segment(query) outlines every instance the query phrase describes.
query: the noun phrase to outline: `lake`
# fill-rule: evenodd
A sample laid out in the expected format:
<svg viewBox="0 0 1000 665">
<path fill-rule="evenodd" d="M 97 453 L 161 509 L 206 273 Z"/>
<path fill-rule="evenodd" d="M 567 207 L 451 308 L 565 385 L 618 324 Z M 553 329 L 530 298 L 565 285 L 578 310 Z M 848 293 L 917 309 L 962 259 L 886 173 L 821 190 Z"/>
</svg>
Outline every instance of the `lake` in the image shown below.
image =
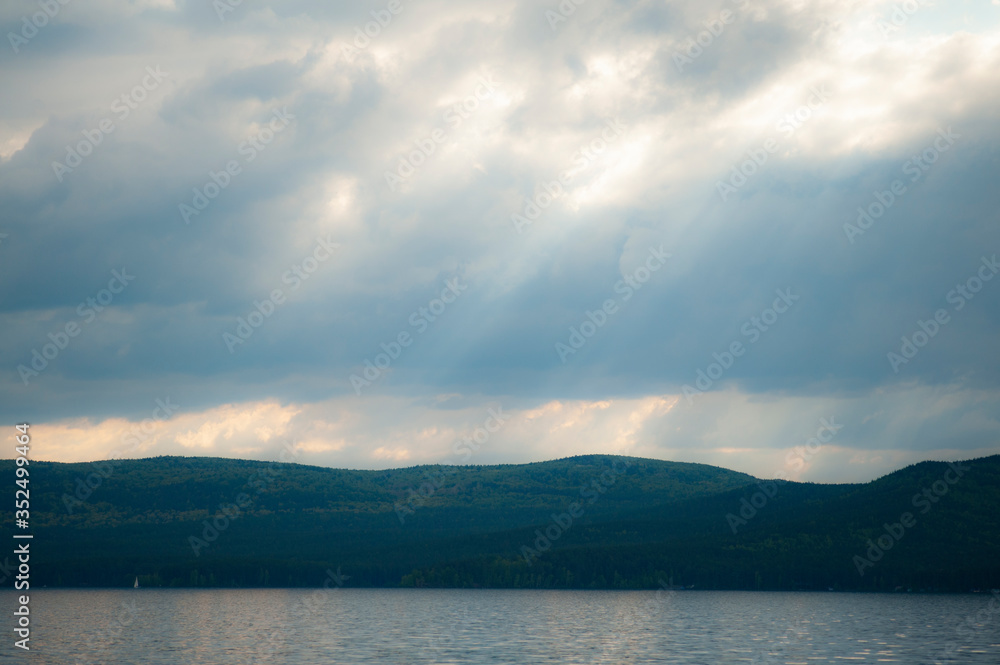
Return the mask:
<svg viewBox="0 0 1000 665">
<path fill-rule="evenodd" d="M 1000 663 L 1000 597 L 989 594 L 951 595 L 676 591 L 672 592 L 382 589 L 333 588 L 329 590 L 36 590 L 31 593 L 32 638 L 30 655 L 13 647 L 14 592 L 0 593 L 7 628 L 0 660 L 41 663 L 243 664 L 248 663 L 293 663 L 300 665 L 339 663 L 726 663 Z"/>
</svg>

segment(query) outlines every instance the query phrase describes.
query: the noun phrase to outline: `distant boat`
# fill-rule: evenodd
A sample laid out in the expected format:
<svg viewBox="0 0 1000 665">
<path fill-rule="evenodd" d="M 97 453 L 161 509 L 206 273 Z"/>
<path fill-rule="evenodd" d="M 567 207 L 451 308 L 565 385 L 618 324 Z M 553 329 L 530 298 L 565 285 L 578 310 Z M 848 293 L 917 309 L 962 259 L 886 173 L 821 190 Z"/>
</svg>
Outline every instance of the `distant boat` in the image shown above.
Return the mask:
<svg viewBox="0 0 1000 665">
<path fill-rule="evenodd" d="M 136 576 L 133 588 L 139 588 L 139 584 L 138 579 Z"/>
</svg>

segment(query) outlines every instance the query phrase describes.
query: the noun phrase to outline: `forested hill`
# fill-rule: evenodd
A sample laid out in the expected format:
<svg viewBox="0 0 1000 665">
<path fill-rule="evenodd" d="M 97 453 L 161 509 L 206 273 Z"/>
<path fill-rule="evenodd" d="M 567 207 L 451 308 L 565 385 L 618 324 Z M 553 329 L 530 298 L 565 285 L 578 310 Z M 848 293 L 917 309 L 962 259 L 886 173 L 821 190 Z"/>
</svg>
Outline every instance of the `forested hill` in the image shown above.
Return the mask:
<svg viewBox="0 0 1000 665">
<path fill-rule="evenodd" d="M 614 456 L 590 455 L 534 464 L 460 467 L 426 466 L 375 472 L 226 459 L 165 457 L 88 464 L 30 463 L 33 586 L 127 586 L 137 575 L 142 586 L 320 586 L 331 570 L 341 569 L 348 586 L 421 586 L 587 588 L 654 588 L 669 585 L 703 588 L 965 590 L 1000 586 L 1000 455 L 956 464 L 926 461 L 863 485 L 828 485 L 762 481 L 741 473 L 710 466 Z M 4 459 L 0 466 L 12 478 L 14 462 Z M 14 514 L 7 510 L 3 527 L 12 530 Z"/>
</svg>

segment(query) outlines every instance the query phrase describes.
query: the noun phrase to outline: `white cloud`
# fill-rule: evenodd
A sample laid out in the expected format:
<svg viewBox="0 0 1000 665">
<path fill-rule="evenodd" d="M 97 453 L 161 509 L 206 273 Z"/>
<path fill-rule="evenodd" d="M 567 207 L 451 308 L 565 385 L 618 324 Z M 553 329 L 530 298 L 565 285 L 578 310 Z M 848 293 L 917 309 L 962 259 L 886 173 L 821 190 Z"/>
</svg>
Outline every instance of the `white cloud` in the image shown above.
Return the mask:
<svg viewBox="0 0 1000 665">
<path fill-rule="evenodd" d="M 221 22 L 207 4 L 149 1 L 72 3 L 20 54 L 4 54 L 0 86 L 10 92 L 0 110 L 0 208 L 9 211 L 0 265 L 0 323 L 8 338 L 0 357 L 9 371 L 27 360 L 113 266 L 141 267 L 136 285 L 29 388 L 11 371 L 0 382 L 3 407 L 11 414 L 35 413 L 41 449 L 53 460 L 100 458 L 116 447 L 122 428 L 146 418 L 148 395 L 188 394 L 193 402 L 151 434 L 136 453 L 263 457 L 289 436 L 312 463 L 363 467 L 440 461 L 490 404 L 504 403 L 512 420 L 476 461 L 525 461 L 590 452 L 616 452 L 719 464 L 766 476 L 821 416 L 842 414 L 854 424 L 800 472 L 804 478 L 859 479 L 919 456 L 996 449 L 993 295 L 985 294 L 896 382 L 883 357 L 912 322 L 929 314 L 956 278 L 999 242 L 992 171 L 996 153 L 1000 31 L 995 10 L 965 27 L 965 13 L 940 2 L 922 9 L 888 40 L 876 28 L 892 1 L 755 2 L 682 73 L 673 65 L 674 50 L 726 3 L 587 3 L 553 32 L 540 5 L 509 0 L 464 7 L 441 1 L 409 5 L 353 59 L 341 49 L 370 17 L 364 9 L 320 3 L 265 7 L 244 3 Z M 789 284 L 802 286 L 803 305 L 734 370 L 726 390 L 701 396 L 693 413 L 675 395 L 700 363 L 739 335 L 739 324 L 767 304 L 761 297 Z M 902 163 L 950 124 L 964 142 L 856 249 L 846 249 L 839 227 L 875 186 L 886 187 Z M 653 244 L 674 255 L 667 268 L 566 367 L 551 348 Z M 460 273 L 471 288 L 362 401 L 352 397 L 346 377 L 403 329 L 446 279 Z M 234 355 L 220 337 L 269 293 L 325 233 L 343 247 Z M 176 209 L 279 107 L 298 116 L 190 226 L 181 222 Z M 54 180 L 50 164 L 141 80 L 147 63 L 171 74 L 62 184 Z M 734 199 L 720 203 L 715 184 L 770 137 L 780 147 Z M 518 236 L 509 220 L 541 186 L 569 170 L 573 180 L 528 231 Z M 395 193 L 384 175 L 438 127 L 445 138 Z M 500 85 L 455 127 L 445 114 L 491 75 Z M 822 85 L 830 94 L 790 136 L 776 126 Z M 613 117 L 628 129 L 592 159 L 579 159 Z M 1 13 L 12 26 L 21 16 L 9 7 Z"/>
</svg>

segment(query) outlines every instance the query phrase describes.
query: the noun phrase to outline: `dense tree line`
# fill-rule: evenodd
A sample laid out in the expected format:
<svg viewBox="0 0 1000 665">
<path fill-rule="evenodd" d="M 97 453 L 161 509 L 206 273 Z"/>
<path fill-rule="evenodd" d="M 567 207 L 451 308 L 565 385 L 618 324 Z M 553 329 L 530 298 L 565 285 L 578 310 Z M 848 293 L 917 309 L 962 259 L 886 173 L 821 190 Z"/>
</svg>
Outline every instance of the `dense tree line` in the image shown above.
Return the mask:
<svg viewBox="0 0 1000 665">
<path fill-rule="evenodd" d="M 954 466 L 923 462 L 866 484 L 840 485 L 758 481 L 750 476 L 710 466 L 608 456 L 586 456 L 535 464 L 468 467 L 419 467 L 386 471 L 354 471 L 221 459 L 168 457 L 93 464 L 31 463 L 34 585 L 112 587 L 130 585 L 137 575 L 142 586 L 185 587 L 313 587 L 321 585 L 329 570 L 342 569 L 348 586 L 649 589 L 691 587 L 701 589 L 965 590 L 1000 586 L 1000 455 Z M 12 462 L 3 461 L 0 467 L 13 476 Z M 12 527 L 13 514 L 7 512 L 4 526 Z"/>
</svg>

